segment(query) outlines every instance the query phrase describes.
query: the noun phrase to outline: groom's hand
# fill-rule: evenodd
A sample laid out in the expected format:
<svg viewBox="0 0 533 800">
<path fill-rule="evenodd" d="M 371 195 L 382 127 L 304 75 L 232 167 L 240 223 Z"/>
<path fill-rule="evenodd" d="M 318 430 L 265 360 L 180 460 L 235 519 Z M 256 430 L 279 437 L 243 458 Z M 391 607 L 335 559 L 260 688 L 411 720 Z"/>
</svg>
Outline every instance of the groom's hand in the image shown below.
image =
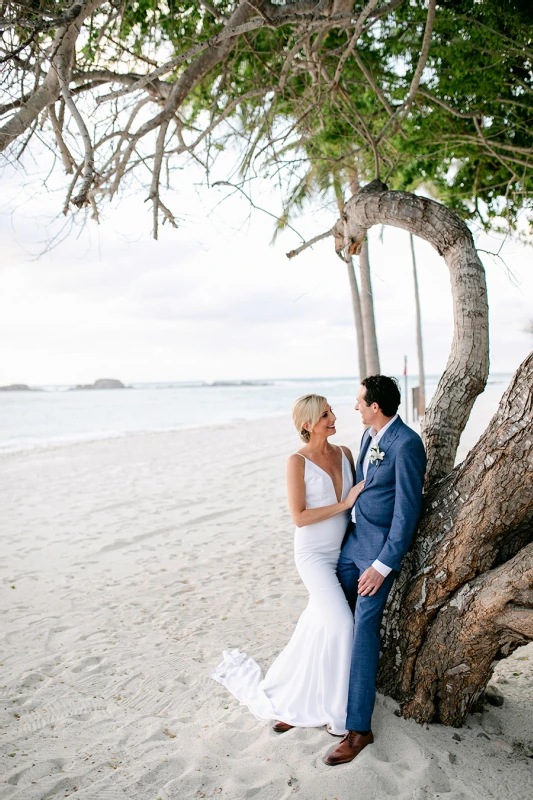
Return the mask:
<svg viewBox="0 0 533 800">
<path fill-rule="evenodd" d="M 375 568 L 371 566 L 364 571 L 360 577 L 358 583 L 358 594 L 364 596 L 368 595 L 372 596 L 376 593 L 382 584 L 385 578 Z"/>
</svg>

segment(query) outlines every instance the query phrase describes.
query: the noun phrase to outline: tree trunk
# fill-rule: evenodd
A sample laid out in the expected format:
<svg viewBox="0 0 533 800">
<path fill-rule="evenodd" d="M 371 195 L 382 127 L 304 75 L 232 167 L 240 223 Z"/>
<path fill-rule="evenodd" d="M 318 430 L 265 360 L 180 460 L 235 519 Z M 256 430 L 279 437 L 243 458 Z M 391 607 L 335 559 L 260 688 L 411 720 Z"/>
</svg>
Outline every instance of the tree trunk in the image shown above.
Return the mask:
<svg viewBox="0 0 533 800">
<path fill-rule="evenodd" d="M 426 485 L 448 474 L 453 467 L 460 437 L 476 398 L 483 390 L 487 381 L 489 363 L 488 340 L 488 309 L 484 269 L 475 249 L 471 233 L 465 224 L 456 214 L 435 201 L 406 192 L 388 191 L 386 186 L 378 181 L 373 181 L 348 200 L 343 211 L 343 217 L 334 228 L 337 253 L 345 249 L 345 244 L 351 254 L 360 252 L 368 228 L 375 224 L 387 224 L 402 228 L 430 242 L 444 258 L 450 272 L 454 314 L 454 333 L 451 351 L 446 368 L 423 418 L 422 433 L 428 457 Z"/>
<path fill-rule="evenodd" d="M 484 689 L 496 662 L 533 637 L 533 434 L 533 352 L 516 373 L 485 433 L 464 461 L 427 493 L 418 531 L 391 596 L 385 617 L 379 677 L 380 688 L 403 703 L 403 714 L 421 721 L 437 720 L 445 724 L 460 726 Z"/>
<path fill-rule="evenodd" d="M 367 372 L 365 354 L 365 340 L 360 297 L 358 285 L 352 257 L 346 250 L 344 254 L 344 259 L 347 267 L 352 303 L 356 333 L 358 357 L 359 381 L 363 380 L 369 373 Z M 344 206 L 344 199 L 340 185 L 335 183 L 335 190 L 338 207 L 341 214 Z"/>
<path fill-rule="evenodd" d="M 369 374 L 366 367 L 365 348 L 365 339 L 359 291 L 352 257 L 347 253 L 345 257 L 348 272 L 356 332 L 358 353 L 359 382 L 361 381 Z"/>
<path fill-rule="evenodd" d="M 363 324 L 365 351 L 365 370 L 364 377 L 380 373 L 379 356 L 375 323 L 375 319 L 369 259 L 368 241 L 363 241 L 361 248 L 359 262 L 361 281 L 361 308 Z M 360 190 L 359 175 L 357 160 L 347 167 L 350 189 L 355 196 Z M 335 8 L 341 9 L 332 13 L 350 10 L 351 4 L 345 0 L 337 0 Z M 344 219 L 343 207 L 339 207 L 340 214 Z M 348 253 L 349 247 L 347 246 L 344 251 Z M 346 227 L 344 233 L 347 240 Z"/>
<path fill-rule="evenodd" d="M 423 722 L 435 721 L 459 727 L 481 696 L 497 662 L 533 637 L 533 352 L 518 369 L 487 429 L 463 463 L 452 469 L 457 445 L 476 397 L 485 385 L 488 369 L 488 316 L 484 272 L 465 224 L 453 213 L 436 202 L 404 192 L 388 192 L 384 185 L 374 181 L 346 202 L 341 221 L 335 226 L 336 248 L 358 253 L 368 228 L 374 224 L 393 224 L 430 241 L 444 257 L 450 271 L 454 307 L 454 338 L 448 363 L 426 416 L 423 433 L 428 454 L 428 480 L 419 527 L 389 599 L 383 622 L 382 650 L 377 687 L 400 702 L 403 715 Z"/>
<path fill-rule="evenodd" d="M 365 356 L 367 375 L 375 375 L 380 373 L 380 368 L 373 299 L 370 270 L 368 241 L 365 239 L 362 243 L 359 256 L 359 260 L 361 287 L 361 306 L 364 334 L 365 352 Z"/>
<path fill-rule="evenodd" d="M 413 234 L 410 232 L 410 243 L 412 258 L 415 297 L 416 315 L 416 327 L 417 349 L 418 361 L 419 383 L 418 408 L 418 415 L 423 416 L 425 412 L 425 375 L 423 351 L 420 298 L 419 293 L 417 269 Z"/>
</svg>

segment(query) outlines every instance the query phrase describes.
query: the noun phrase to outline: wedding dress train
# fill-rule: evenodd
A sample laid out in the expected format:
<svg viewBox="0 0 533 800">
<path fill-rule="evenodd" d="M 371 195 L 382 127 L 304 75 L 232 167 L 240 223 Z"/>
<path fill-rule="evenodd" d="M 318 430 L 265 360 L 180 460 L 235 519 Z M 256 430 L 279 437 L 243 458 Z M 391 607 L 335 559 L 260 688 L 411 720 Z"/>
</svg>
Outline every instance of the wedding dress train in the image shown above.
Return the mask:
<svg viewBox="0 0 533 800">
<path fill-rule="evenodd" d="M 224 651 L 222 663 L 211 672 L 211 677 L 223 685 L 259 719 L 278 719 L 293 726 L 312 727 L 327 725 L 331 732 L 339 735 L 345 733 L 349 676 L 352 651 L 354 619 L 336 574 L 340 548 L 349 518 L 349 512 L 343 512 L 324 521 L 295 529 L 294 549 L 296 565 L 301 578 L 309 592 L 309 603 L 299 619 L 292 637 L 263 678 L 261 669 L 254 659 L 238 649 Z M 332 477 L 315 463 L 305 457 L 306 508 L 315 508 L 337 503 Z M 342 451 L 342 483 L 341 500 L 345 499 L 353 484 L 351 467 L 346 455 Z"/>
</svg>

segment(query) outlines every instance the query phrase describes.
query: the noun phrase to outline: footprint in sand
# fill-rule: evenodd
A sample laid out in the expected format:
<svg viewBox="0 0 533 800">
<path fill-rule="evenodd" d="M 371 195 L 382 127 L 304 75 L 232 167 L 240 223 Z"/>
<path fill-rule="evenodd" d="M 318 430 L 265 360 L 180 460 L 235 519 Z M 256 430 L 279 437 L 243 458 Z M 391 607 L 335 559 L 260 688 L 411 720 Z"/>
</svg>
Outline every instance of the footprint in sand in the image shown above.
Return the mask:
<svg viewBox="0 0 533 800">
<path fill-rule="evenodd" d="M 20 694 L 17 698 L 13 698 L 11 701 L 13 705 L 18 706 L 24 706 L 27 702 L 32 700 L 33 698 L 26 694 Z"/>
<path fill-rule="evenodd" d="M 54 657 L 53 660 L 47 661 L 43 663 L 39 664 L 39 671 L 41 675 L 47 675 L 49 672 L 54 670 L 58 666 L 57 661 L 61 660 L 57 657 Z"/>
<path fill-rule="evenodd" d="M 78 637 L 78 641 L 85 641 L 92 637 L 101 637 L 102 633 L 101 629 L 87 634 L 82 635 Z"/>
<path fill-rule="evenodd" d="M 61 759 L 54 759 L 39 763 L 25 769 L 21 770 L 8 778 L 7 783 L 14 786 L 25 786 L 42 779 L 61 772 L 65 762 Z"/>
<path fill-rule="evenodd" d="M 25 676 L 21 681 L 21 685 L 25 688 L 30 689 L 36 687 L 37 685 L 45 680 L 45 676 L 39 672 L 32 672 Z"/>
<path fill-rule="evenodd" d="M 244 795 L 244 798 L 248 799 L 249 798 L 255 797 L 257 795 L 263 790 L 264 786 L 262 785 L 257 787 L 252 787 L 247 790 Z"/>
<path fill-rule="evenodd" d="M 102 658 L 94 656 L 83 659 L 77 666 L 72 668 L 72 672 L 77 673 L 88 670 L 92 668 L 92 672 L 93 670 L 102 663 Z"/>
</svg>

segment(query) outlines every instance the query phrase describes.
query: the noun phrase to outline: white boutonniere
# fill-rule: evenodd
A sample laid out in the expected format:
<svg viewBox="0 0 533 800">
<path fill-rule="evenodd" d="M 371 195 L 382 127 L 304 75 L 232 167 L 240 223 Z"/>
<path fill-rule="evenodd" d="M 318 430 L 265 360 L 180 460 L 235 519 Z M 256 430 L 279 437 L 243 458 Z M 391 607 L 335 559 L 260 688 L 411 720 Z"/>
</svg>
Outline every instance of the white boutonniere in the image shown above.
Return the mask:
<svg viewBox="0 0 533 800">
<path fill-rule="evenodd" d="M 369 459 L 369 463 L 378 466 L 385 457 L 385 452 L 379 449 L 379 444 L 375 444 L 370 447 L 369 453 L 370 453 Z"/>
</svg>

